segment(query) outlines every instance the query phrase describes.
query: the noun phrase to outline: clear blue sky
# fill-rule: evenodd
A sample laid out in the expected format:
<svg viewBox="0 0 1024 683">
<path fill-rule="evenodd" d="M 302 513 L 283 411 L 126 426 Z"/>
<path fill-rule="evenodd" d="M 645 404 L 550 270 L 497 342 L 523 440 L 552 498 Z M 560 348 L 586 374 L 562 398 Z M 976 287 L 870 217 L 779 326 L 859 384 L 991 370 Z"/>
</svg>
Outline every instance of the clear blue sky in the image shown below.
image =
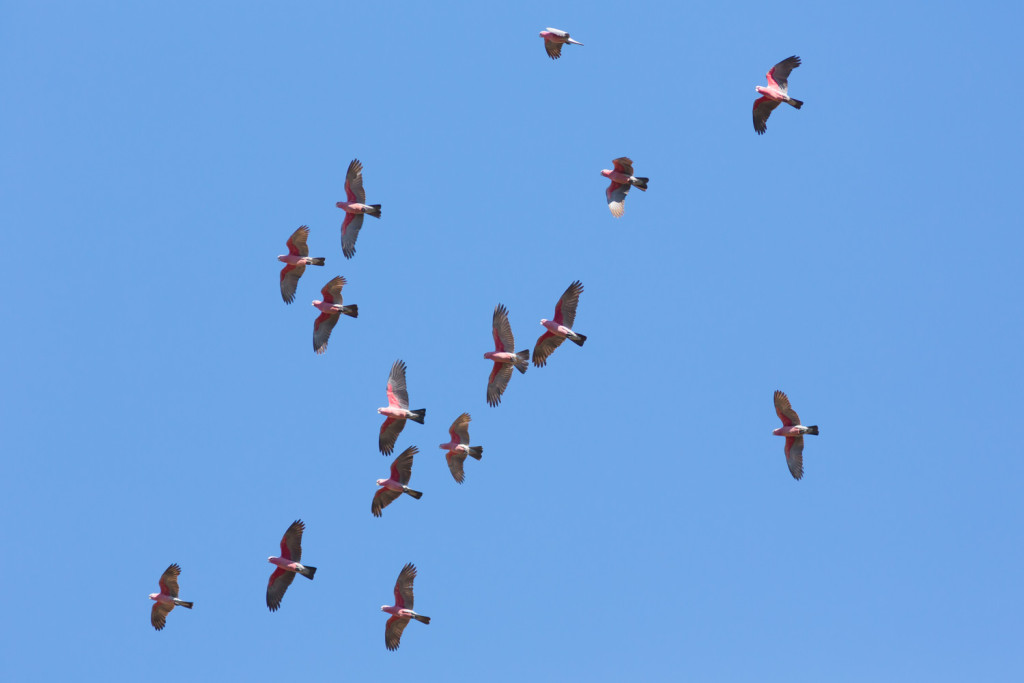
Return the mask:
<svg viewBox="0 0 1024 683">
<path fill-rule="evenodd" d="M 9 681 L 354 680 L 417 674 L 421 681 L 907 681 L 1020 680 L 1022 665 L 1022 281 L 1021 7 L 1012 3 L 774 3 L 584 3 L 5 3 L 0 33 L 4 81 L 2 203 L 9 294 L 2 299 L 4 606 L 0 620 L 0 652 Z M 576 278 L 585 284 L 576 327 L 590 338 L 583 350 L 565 343 L 545 367 L 514 376 L 499 409 L 485 406 L 491 310 L 504 302 L 520 347 L 532 347 L 562 290 Z M 419 445 L 411 484 L 426 494 L 370 516 L 375 480 L 389 471 L 376 446 L 386 375 L 396 357 L 407 361 L 412 408 L 427 408 L 426 425 L 409 424 L 397 446 Z M 294 518 L 306 520 L 305 559 L 320 569 L 313 583 L 298 578 L 274 615 L 263 603 L 271 553 Z M 353 261 L 342 259 L 339 238 L 345 167 L 361 158 L 369 202 L 383 204 L 383 220 L 367 219 Z M 794 53 L 804 59 L 789 83 L 803 110 L 778 109 L 761 138 L 752 131 L 751 105 L 770 65 Z M 418 564 L 417 605 L 434 623 L 409 625 L 397 654 L 383 648 L 384 613 L 401 566 Z M 361 317 L 340 322 L 324 357 L 312 353 L 313 300 L 328 278 L 342 274 Z M 778 388 L 822 434 L 807 443 L 803 482 L 787 473 L 771 401 Z M 327 267 L 307 270 L 292 307 L 280 301 L 276 255 L 301 223 Z M 485 455 L 456 486 L 437 447 L 463 410 Z M 599 170 L 628 154 L 651 189 L 630 194 L 623 220 L 610 217 Z M 150 628 L 148 595 L 169 563 L 180 562 L 182 595 L 197 607 L 173 612 L 163 633 Z M 559 26 L 584 43 L 549 61 L 537 32 Z"/>
</svg>

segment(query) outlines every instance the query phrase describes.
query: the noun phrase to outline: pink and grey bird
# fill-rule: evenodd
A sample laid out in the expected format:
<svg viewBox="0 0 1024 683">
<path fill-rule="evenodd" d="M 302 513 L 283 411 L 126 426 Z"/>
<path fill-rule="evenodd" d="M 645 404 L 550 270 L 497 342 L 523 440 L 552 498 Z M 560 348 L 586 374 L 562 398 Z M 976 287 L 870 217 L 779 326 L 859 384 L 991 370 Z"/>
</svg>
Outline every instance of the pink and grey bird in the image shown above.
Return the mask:
<svg viewBox="0 0 1024 683">
<path fill-rule="evenodd" d="M 468 429 L 468 425 L 471 420 L 469 413 L 463 413 L 454 421 L 449 429 L 450 438 L 449 442 L 438 446 L 443 450 L 447 451 L 446 460 L 451 473 L 456 482 L 460 484 L 464 482 L 464 463 L 468 455 L 469 456 L 481 461 L 483 448 L 479 446 L 469 446 L 470 440 Z"/>
<path fill-rule="evenodd" d="M 364 213 L 377 218 L 381 218 L 381 204 L 367 205 L 363 186 L 362 171 L 363 167 L 359 159 L 354 159 L 350 164 L 347 171 L 345 183 L 346 201 L 336 203 L 337 207 L 344 210 L 346 214 L 341 229 L 341 240 L 343 253 L 346 258 L 352 258 L 355 253 L 355 243 L 362 225 Z"/>
<path fill-rule="evenodd" d="M 409 402 L 406 380 L 406 364 L 401 360 L 396 360 L 391 369 L 387 385 L 388 406 L 376 409 L 378 413 L 387 417 L 381 427 L 379 438 L 379 448 L 382 454 L 389 455 L 393 452 L 396 441 L 408 419 L 424 425 L 425 409 L 413 410 L 408 410 Z"/>
<path fill-rule="evenodd" d="M 394 590 L 395 600 L 395 606 L 381 606 L 382 611 L 392 615 L 386 623 L 385 634 L 385 646 L 390 651 L 397 650 L 400 644 L 400 639 L 404 630 L 412 618 L 427 625 L 431 621 L 430 617 L 423 616 L 413 611 L 414 601 L 413 583 L 417 573 L 417 569 L 412 563 L 408 563 L 402 569 L 396 582 Z"/>
<path fill-rule="evenodd" d="M 544 47 L 549 57 L 553 60 L 560 58 L 563 44 L 568 43 L 583 46 L 583 44 L 570 38 L 570 34 L 562 30 L 548 27 L 538 35 L 544 39 Z"/>
<path fill-rule="evenodd" d="M 288 304 L 294 301 L 297 284 L 304 272 L 307 265 L 325 266 L 325 258 L 308 256 L 309 252 L 307 241 L 309 230 L 307 226 L 301 226 L 291 235 L 286 244 L 290 253 L 286 255 L 278 255 L 278 260 L 286 264 L 280 274 L 280 287 L 283 300 Z"/>
<path fill-rule="evenodd" d="M 410 480 L 414 454 L 419 450 L 414 446 L 410 446 L 397 457 L 391 466 L 389 479 L 379 479 L 375 482 L 380 488 L 375 494 L 372 501 L 371 510 L 372 514 L 377 517 L 382 517 L 382 510 L 404 493 L 418 500 L 422 497 L 423 493 L 409 488 L 408 484 Z"/>
<path fill-rule="evenodd" d="M 755 131 L 760 135 L 766 132 L 766 123 L 772 111 L 780 104 L 784 102 L 799 110 L 804 103 L 788 96 L 788 78 L 792 70 L 802 64 L 798 56 L 792 56 L 774 65 L 766 75 L 768 86 L 755 86 L 755 91 L 762 95 L 753 104 L 753 122 Z"/>
<path fill-rule="evenodd" d="M 157 631 L 162 630 L 165 626 L 167 614 L 171 612 L 175 606 L 181 606 L 189 609 L 193 608 L 194 603 L 181 600 L 177 597 L 179 593 L 178 578 L 181 572 L 180 565 L 172 564 L 165 571 L 159 581 L 160 592 L 149 594 L 149 598 L 155 601 L 151 611 L 151 624 Z"/>
<path fill-rule="evenodd" d="M 301 564 L 302 550 L 301 546 L 302 536 L 305 526 L 301 520 L 296 520 L 287 529 L 280 543 L 281 557 L 269 557 L 268 562 L 276 566 L 269 579 L 266 595 L 267 605 L 271 612 L 278 610 L 280 606 L 284 595 L 293 580 L 296 573 L 300 574 L 312 581 L 318 568 Z"/>
<path fill-rule="evenodd" d="M 358 308 L 357 304 L 344 305 L 341 293 L 343 286 L 348 283 L 343 276 L 336 276 L 322 288 L 323 300 L 313 300 L 312 305 L 322 312 L 314 321 L 313 347 L 316 354 L 322 354 L 326 349 L 330 335 L 341 314 L 356 318 L 358 317 Z"/>
<path fill-rule="evenodd" d="M 565 291 L 557 303 L 553 320 L 542 319 L 540 323 L 548 330 L 539 337 L 533 352 L 533 364 L 537 367 L 543 367 L 546 363 L 547 359 L 561 344 L 567 338 L 574 343 L 582 347 L 587 337 L 572 330 L 579 298 L 583 291 L 583 284 L 579 281 L 574 281 Z"/>
<path fill-rule="evenodd" d="M 801 426 L 799 416 L 792 408 L 789 400 L 784 392 L 776 390 L 774 394 L 774 403 L 776 412 L 784 427 L 772 430 L 774 435 L 786 437 L 784 450 L 788 467 L 794 479 L 799 480 L 803 477 L 802 455 L 804 444 L 804 434 L 819 435 L 818 426 Z"/>
<path fill-rule="evenodd" d="M 493 407 L 500 404 L 502 396 L 513 373 L 513 368 L 525 373 L 528 367 L 529 355 L 529 350 L 514 352 L 514 339 L 508 318 L 508 310 L 500 303 L 494 310 L 492 321 L 492 330 L 495 346 L 495 351 L 485 353 L 483 358 L 494 361 L 494 365 L 489 377 L 487 391 L 487 404 Z"/>
<path fill-rule="evenodd" d="M 632 185 L 643 191 L 647 191 L 649 178 L 633 176 L 633 163 L 629 157 L 621 157 L 613 160 L 613 170 L 602 170 L 601 175 L 612 180 L 606 191 L 606 197 L 610 211 L 614 217 L 621 217 L 624 213 L 624 201 Z"/>
</svg>

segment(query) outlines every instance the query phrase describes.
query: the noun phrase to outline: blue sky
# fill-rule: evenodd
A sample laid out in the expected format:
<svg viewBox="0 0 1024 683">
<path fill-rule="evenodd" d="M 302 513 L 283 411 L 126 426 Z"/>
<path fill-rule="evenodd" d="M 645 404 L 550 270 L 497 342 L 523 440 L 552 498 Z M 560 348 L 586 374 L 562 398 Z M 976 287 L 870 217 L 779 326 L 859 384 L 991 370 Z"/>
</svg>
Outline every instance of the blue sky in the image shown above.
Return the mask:
<svg viewBox="0 0 1024 683">
<path fill-rule="evenodd" d="M 3 299 L 5 590 L 0 649 L 9 680 L 360 680 L 415 671 L 423 680 L 1010 681 L 1021 676 L 1021 445 L 1022 322 L 1020 8 L 1009 4 L 787 3 L 785 14 L 761 3 L 330 3 L 183 3 L 6 3 L 0 28 L 4 81 L 2 190 L 11 295 Z M 576 278 L 585 284 L 575 328 L 590 337 L 584 349 L 565 343 L 543 368 L 513 377 L 500 408 L 485 406 L 491 311 L 506 304 L 519 348 L 532 347 L 561 292 Z M 397 357 L 406 360 L 412 408 L 427 408 L 426 425 L 408 424 L 397 446 L 419 445 L 411 485 L 425 493 L 370 516 L 375 480 L 389 471 L 376 443 L 387 372 Z M 282 532 L 297 517 L 306 521 L 304 560 L 320 569 L 314 582 L 298 580 L 272 615 L 263 596 Z M 351 158 L 363 160 L 368 201 L 383 204 L 383 220 L 367 219 L 353 260 L 342 258 L 339 240 L 344 173 Z M 763 137 L 753 133 L 750 108 L 768 67 L 793 53 L 803 57 L 789 84 L 805 108 L 776 110 Z M 779 388 L 822 434 L 806 444 L 804 481 L 788 476 L 770 397 Z M 384 615 L 398 571 L 417 563 L 416 607 L 434 623 L 409 625 L 397 654 L 383 648 Z M 313 298 L 339 273 L 361 317 L 339 322 L 325 356 L 312 354 Z M 277 255 L 301 223 L 327 267 L 307 270 L 291 307 L 279 300 Z M 463 410 L 484 456 L 456 486 L 437 446 Z M 627 154 L 651 190 L 631 193 L 622 220 L 610 217 L 599 171 Z M 182 565 L 181 593 L 196 609 L 174 611 L 160 634 L 149 627 L 149 594 L 170 562 Z M 552 25 L 586 44 L 549 61 L 537 33 Z"/>
</svg>

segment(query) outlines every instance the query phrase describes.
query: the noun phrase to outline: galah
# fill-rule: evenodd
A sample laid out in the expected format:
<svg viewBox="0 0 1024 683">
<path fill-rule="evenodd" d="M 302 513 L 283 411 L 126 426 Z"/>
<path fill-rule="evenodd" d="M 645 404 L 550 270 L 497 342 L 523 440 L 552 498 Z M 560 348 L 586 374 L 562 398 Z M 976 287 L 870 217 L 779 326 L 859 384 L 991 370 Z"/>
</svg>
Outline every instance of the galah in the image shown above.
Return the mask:
<svg viewBox="0 0 1024 683">
<path fill-rule="evenodd" d="M 401 636 L 411 618 L 426 624 L 430 624 L 431 618 L 413 612 L 414 600 L 413 583 L 417 573 L 417 569 L 411 562 L 404 566 L 399 575 L 394 588 L 395 606 L 381 606 L 382 611 L 392 615 L 386 623 L 385 636 L 386 648 L 390 651 L 398 650 Z"/>
<path fill-rule="evenodd" d="M 755 86 L 755 90 L 763 96 L 755 100 L 753 107 L 753 122 L 755 131 L 760 135 L 766 133 L 766 123 L 771 113 L 782 101 L 797 109 L 801 108 L 804 103 L 788 96 L 788 78 L 792 70 L 802 64 L 799 56 L 792 56 L 774 65 L 766 75 L 768 86 Z"/>
<path fill-rule="evenodd" d="M 345 183 L 346 201 L 336 203 L 337 207 L 344 210 L 346 214 L 341 229 L 341 242 L 344 256 L 351 259 L 355 253 L 355 243 L 363 222 L 363 215 L 367 214 L 377 218 L 381 218 L 381 204 L 369 205 L 365 204 L 366 198 L 363 186 L 362 171 L 363 167 L 359 159 L 354 159 L 350 164 L 347 171 Z"/>
<path fill-rule="evenodd" d="M 492 331 L 496 351 L 484 353 L 484 358 L 495 362 L 489 377 L 487 391 L 487 404 L 493 407 L 500 404 L 501 398 L 513 373 L 513 367 L 523 373 L 528 369 L 529 350 L 514 352 L 514 339 L 508 318 L 508 310 L 500 303 L 494 310 L 492 321 Z"/>
<path fill-rule="evenodd" d="M 313 345 L 314 351 L 318 354 L 322 354 L 326 349 L 330 335 L 341 314 L 356 318 L 358 317 L 358 306 L 354 304 L 344 305 L 341 293 L 343 286 L 348 283 L 343 276 L 336 276 L 322 288 L 323 300 L 313 300 L 312 305 L 322 312 L 314 321 Z"/>
<path fill-rule="evenodd" d="M 553 320 L 541 319 L 540 324 L 545 327 L 547 331 L 539 337 L 533 352 L 533 364 L 537 367 L 544 367 L 547 359 L 561 344 L 567 338 L 574 343 L 582 347 L 587 337 L 572 330 L 579 298 L 583 291 L 583 284 L 579 281 L 573 281 L 565 291 L 557 303 Z"/>
<path fill-rule="evenodd" d="M 621 157 L 613 160 L 613 170 L 602 170 L 601 175 L 612 180 L 606 191 L 606 197 L 610 211 L 614 217 L 621 217 L 624 213 L 624 201 L 632 185 L 643 191 L 647 191 L 649 178 L 633 176 L 633 163 L 629 157 Z"/>
<path fill-rule="evenodd" d="M 372 501 L 371 510 L 372 514 L 377 517 L 382 517 L 382 510 L 404 493 L 409 495 L 416 499 L 420 499 L 423 494 L 408 487 L 411 476 L 411 471 L 413 463 L 413 457 L 418 451 L 417 447 L 411 446 L 401 453 L 391 465 L 390 475 L 389 479 L 379 479 L 375 482 L 380 488 L 375 494 Z"/>
<path fill-rule="evenodd" d="M 774 395 L 774 403 L 776 412 L 784 427 L 772 430 L 774 435 L 786 437 L 784 449 L 788 467 L 794 479 L 800 480 L 803 475 L 802 455 L 804 444 L 803 434 L 815 435 L 819 434 L 818 426 L 804 426 L 800 424 L 800 418 L 792 408 L 789 399 L 783 391 L 775 390 Z"/>
<path fill-rule="evenodd" d="M 305 526 L 301 520 L 296 520 L 287 529 L 280 543 L 281 557 L 268 557 L 268 562 L 276 566 L 269 579 L 266 595 L 267 605 L 271 612 L 278 610 L 284 595 L 293 580 L 296 573 L 300 574 L 312 581 L 318 568 L 301 564 L 302 549 L 301 544 L 302 536 Z"/>
<path fill-rule="evenodd" d="M 425 409 L 413 410 L 408 410 L 409 402 L 406 380 L 406 364 L 401 360 L 396 360 L 391 369 L 387 385 L 388 406 L 376 409 L 379 414 L 387 416 L 380 429 L 379 442 L 379 449 L 383 455 L 389 455 L 393 452 L 396 441 L 404 427 L 407 419 L 424 425 Z"/>
<path fill-rule="evenodd" d="M 583 46 L 583 44 L 570 38 L 570 33 L 559 29 L 548 27 L 538 35 L 544 39 L 545 49 L 549 57 L 553 60 L 560 58 L 563 44 L 568 43 Z"/>
<path fill-rule="evenodd" d="M 471 420 L 469 413 L 462 413 L 452 424 L 449 430 L 450 438 L 449 442 L 438 446 L 443 450 L 447 451 L 446 460 L 451 473 L 456 482 L 460 484 L 464 482 L 464 465 L 467 455 L 481 461 L 483 448 L 479 446 L 469 446 L 470 440 L 468 429 L 468 425 Z"/>
<path fill-rule="evenodd" d="M 175 606 L 181 606 L 189 609 L 193 608 L 194 603 L 181 600 L 177 597 L 179 593 L 178 578 L 181 572 L 180 566 L 172 563 L 165 571 L 159 581 L 160 592 L 149 594 L 149 598 L 155 601 L 151 611 L 151 624 L 157 631 L 162 630 L 165 626 L 167 614 L 171 612 Z"/>
<path fill-rule="evenodd" d="M 278 255 L 278 260 L 286 264 L 280 274 L 280 286 L 282 298 L 286 304 L 293 303 L 298 281 L 304 273 L 306 265 L 312 265 L 321 266 L 325 265 L 325 258 L 308 256 L 309 252 L 307 241 L 309 230 L 307 226 L 301 226 L 291 235 L 286 244 L 290 253 L 286 255 Z"/>
</svg>

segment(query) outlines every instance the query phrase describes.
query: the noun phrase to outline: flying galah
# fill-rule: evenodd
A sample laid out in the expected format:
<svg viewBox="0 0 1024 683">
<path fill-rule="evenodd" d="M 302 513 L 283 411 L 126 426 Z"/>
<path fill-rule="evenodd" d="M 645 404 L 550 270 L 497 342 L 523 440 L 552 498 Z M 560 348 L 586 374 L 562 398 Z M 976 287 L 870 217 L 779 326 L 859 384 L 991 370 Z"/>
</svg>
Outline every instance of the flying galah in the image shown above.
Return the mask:
<svg viewBox="0 0 1024 683">
<path fill-rule="evenodd" d="M 181 572 L 180 565 L 172 564 L 165 571 L 159 581 L 160 592 L 149 594 L 149 598 L 155 601 L 151 611 L 151 624 L 157 631 L 162 630 L 165 626 L 167 614 L 171 612 L 175 606 L 181 606 L 189 609 L 193 608 L 194 603 L 178 599 L 179 588 L 177 579 Z"/>
<path fill-rule="evenodd" d="M 343 276 L 336 276 L 322 288 L 323 300 L 313 300 L 312 305 L 322 312 L 314 321 L 313 347 L 315 352 L 321 355 L 326 349 L 330 335 L 341 314 L 356 318 L 358 317 L 358 306 L 354 304 L 344 305 L 341 293 L 343 286 L 348 283 Z"/>
<path fill-rule="evenodd" d="M 500 404 L 501 398 L 513 373 L 513 367 L 523 373 L 528 369 L 529 350 L 514 352 L 514 339 L 508 318 L 508 310 L 500 303 L 494 310 L 492 321 L 492 331 L 496 351 L 484 353 L 484 358 L 495 362 L 489 377 L 487 391 L 487 404 L 493 407 Z"/>
<path fill-rule="evenodd" d="M 766 132 L 766 123 L 771 113 L 780 103 L 785 102 L 797 109 L 802 108 L 803 102 L 788 96 L 788 78 L 792 70 L 802 64 L 799 56 L 792 56 L 774 65 L 766 75 L 768 86 L 755 86 L 755 90 L 763 96 L 755 100 L 753 107 L 753 122 L 755 131 L 760 135 Z"/>
<path fill-rule="evenodd" d="M 819 434 L 818 426 L 804 426 L 800 424 L 800 418 L 792 408 L 789 399 L 783 391 L 775 390 L 774 395 L 774 403 L 776 412 L 784 427 L 772 430 L 774 435 L 785 437 L 785 453 L 788 466 L 792 475 L 797 481 L 803 477 L 802 454 L 804 443 L 803 434 L 815 435 Z"/>
<path fill-rule="evenodd" d="M 411 618 L 426 624 L 430 624 L 431 618 L 413 612 L 414 601 L 413 584 L 417 574 L 417 569 L 412 563 L 408 563 L 402 569 L 396 582 L 394 590 L 395 600 L 395 606 L 381 606 L 382 611 L 392 615 L 386 623 L 385 638 L 386 647 L 390 651 L 398 650 L 401 636 Z"/>
<path fill-rule="evenodd" d="M 424 425 L 425 409 L 413 410 L 408 410 L 409 402 L 406 380 L 406 364 L 401 360 L 396 360 L 391 369 L 387 385 L 388 407 L 377 408 L 377 412 L 387 418 L 381 426 L 379 438 L 379 449 L 383 455 L 390 455 L 393 451 L 397 439 L 405 425 L 407 419 Z"/>
<path fill-rule="evenodd" d="M 308 256 L 309 252 L 307 241 L 309 230 L 307 226 L 301 226 L 291 235 L 286 244 L 290 253 L 286 255 L 278 255 L 278 260 L 286 264 L 280 274 L 280 287 L 283 300 L 288 304 L 293 303 L 298 281 L 303 274 L 307 265 L 325 266 L 325 258 L 319 257 L 312 258 Z"/>
<path fill-rule="evenodd" d="M 579 281 L 574 281 L 565 291 L 557 303 L 553 320 L 542 319 L 540 323 L 548 330 L 539 337 L 533 352 L 533 364 L 537 367 L 543 367 L 546 363 L 547 358 L 557 349 L 566 338 L 582 347 L 587 337 L 572 330 L 579 298 L 583 291 L 583 284 Z"/>
<path fill-rule="evenodd" d="M 568 43 L 583 46 L 583 44 L 570 38 L 570 34 L 562 30 L 548 27 L 538 35 L 543 38 L 545 42 L 545 48 L 549 57 L 554 60 L 560 58 L 563 44 Z"/>
<path fill-rule="evenodd" d="M 469 413 L 463 413 L 454 421 L 449 429 L 450 441 L 439 446 L 442 450 L 447 451 L 446 458 L 451 473 L 456 482 L 460 484 L 464 481 L 464 463 L 468 455 L 481 461 L 483 448 L 479 446 L 469 447 L 470 439 L 467 426 L 471 420 Z"/>
<path fill-rule="evenodd" d="M 633 162 L 627 157 L 621 157 L 613 160 L 614 170 L 602 170 L 601 175 L 611 180 L 611 184 L 606 190 L 606 196 L 609 208 L 613 216 L 620 217 L 624 214 L 624 201 L 632 185 L 643 191 L 647 191 L 649 178 L 633 176 Z"/>
<path fill-rule="evenodd" d="M 382 510 L 404 493 L 409 495 L 416 499 L 420 499 L 423 494 L 408 487 L 413 463 L 413 457 L 418 451 L 417 447 L 411 445 L 397 457 L 391 466 L 390 478 L 376 480 L 377 486 L 381 487 L 375 494 L 372 501 L 371 510 L 372 514 L 377 517 L 382 517 Z"/>
<path fill-rule="evenodd" d="M 317 568 L 300 564 L 302 554 L 301 541 L 305 524 L 300 520 L 296 520 L 287 529 L 281 541 L 281 557 L 269 557 L 267 561 L 277 566 L 269 578 L 266 596 L 267 605 L 271 612 L 278 610 L 284 595 L 293 580 L 296 573 L 301 574 L 312 581 Z"/>
<path fill-rule="evenodd" d="M 351 258 L 355 253 L 355 243 L 363 222 L 363 215 L 367 214 L 377 218 L 381 218 L 381 204 L 369 205 L 365 204 L 365 191 L 363 187 L 362 170 L 363 166 L 358 159 L 354 159 L 350 164 L 347 171 L 345 185 L 347 200 L 343 202 L 337 202 L 335 206 L 347 212 L 341 228 L 341 240 L 344 257 Z"/>
</svg>

